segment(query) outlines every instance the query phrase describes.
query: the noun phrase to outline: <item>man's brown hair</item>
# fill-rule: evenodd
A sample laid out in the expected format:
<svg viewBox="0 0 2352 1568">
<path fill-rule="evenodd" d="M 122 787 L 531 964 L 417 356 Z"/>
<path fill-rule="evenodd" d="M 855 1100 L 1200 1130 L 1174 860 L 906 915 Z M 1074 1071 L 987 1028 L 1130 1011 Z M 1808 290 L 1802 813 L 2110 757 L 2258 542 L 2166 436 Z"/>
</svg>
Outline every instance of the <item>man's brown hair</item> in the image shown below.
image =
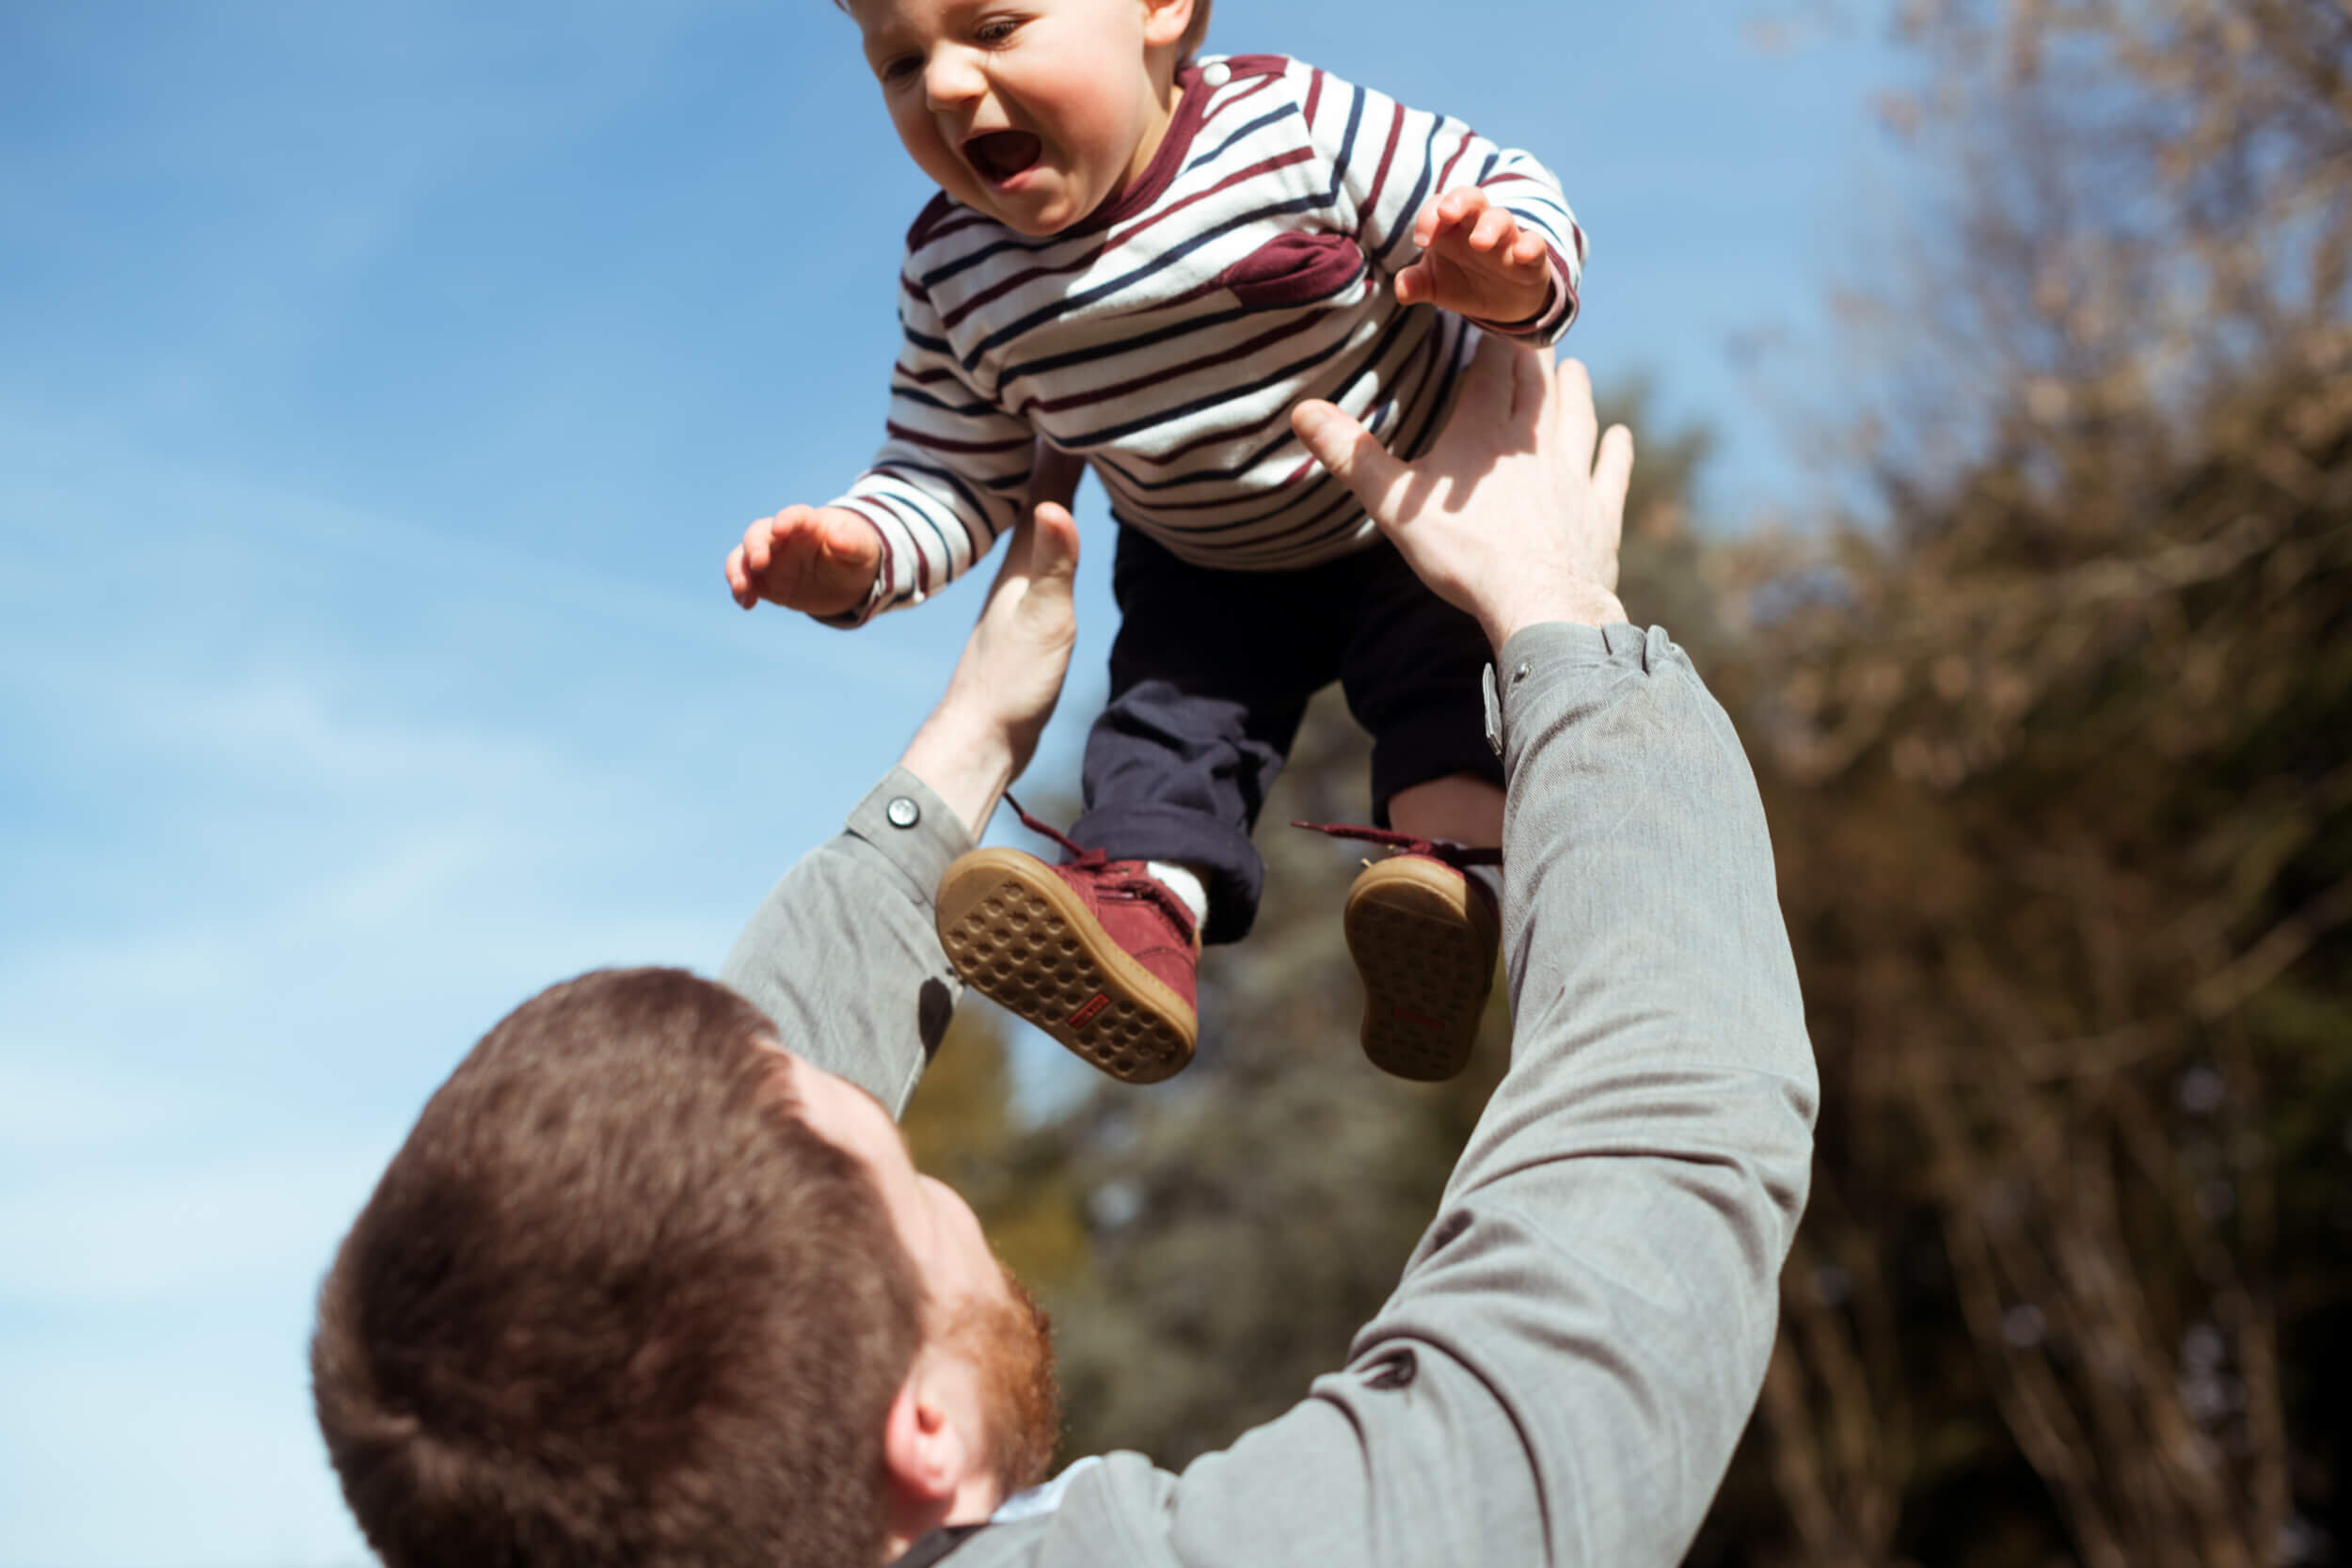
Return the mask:
<svg viewBox="0 0 2352 1568">
<path fill-rule="evenodd" d="M 430 1101 L 345 1240 L 323 1287 L 311 1358 L 316 1413 L 350 1507 L 388 1568 L 783 1568 L 874 1563 L 883 1550 L 883 1422 L 918 1345 L 924 1292 L 868 1172 L 801 1118 L 764 1017 L 733 992 L 676 970 L 595 973 L 545 990 L 491 1029 Z"/>
</svg>

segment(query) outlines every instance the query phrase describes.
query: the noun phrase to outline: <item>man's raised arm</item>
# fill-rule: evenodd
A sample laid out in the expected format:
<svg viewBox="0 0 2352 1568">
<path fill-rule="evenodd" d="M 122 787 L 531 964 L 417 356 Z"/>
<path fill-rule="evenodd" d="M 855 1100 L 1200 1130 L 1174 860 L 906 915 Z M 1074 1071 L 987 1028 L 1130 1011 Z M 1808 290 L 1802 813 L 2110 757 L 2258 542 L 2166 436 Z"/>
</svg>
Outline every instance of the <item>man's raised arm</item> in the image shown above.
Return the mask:
<svg viewBox="0 0 2352 1568">
<path fill-rule="evenodd" d="M 1395 1294 L 1356 1338 L 1347 1365 L 1288 1414 L 1173 1478 L 1120 1454 L 1075 1482 L 1053 1518 L 984 1534 L 972 1567 L 1014 1560 L 1047 1567 L 1113 1560 L 1096 1548 L 1117 1536 L 1122 1561 L 1245 1568 L 1276 1563 L 1671 1565 L 1681 1559 L 1712 1497 L 1759 1388 L 1777 1320 L 1777 1277 L 1806 1195 L 1817 1086 L 1757 792 L 1729 722 L 1665 634 L 1627 626 L 1613 587 L 1631 441 L 1619 430 L 1598 442 L 1585 372 L 1489 342 L 1437 449 L 1407 467 L 1327 405 L 1305 404 L 1295 422 L 1312 451 L 1349 482 L 1425 581 L 1481 619 L 1499 656 L 1493 718 L 1508 772 L 1504 932 L 1515 1018 L 1513 1058 Z"/>
<path fill-rule="evenodd" d="M 782 878 L 746 924 L 718 977 L 769 1013 L 788 1050 L 868 1089 L 896 1116 L 900 1113 L 950 1020 L 960 986 L 940 947 L 931 911 L 934 889 L 950 861 L 973 846 L 1005 789 L 1026 765 L 1057 702 L 1076 633 L 1071 589 L 1078 547 L 1075 526 L 1063 503 L 1046 502 L 1016 532 L 944 697 L 913 739 L 898 764 L 852 812 L 843 832 L 813 850 Z M 1050 465 L 1044 479 L 1066 501 L 1076 476 L 1068 467 Z"/>
</svg>

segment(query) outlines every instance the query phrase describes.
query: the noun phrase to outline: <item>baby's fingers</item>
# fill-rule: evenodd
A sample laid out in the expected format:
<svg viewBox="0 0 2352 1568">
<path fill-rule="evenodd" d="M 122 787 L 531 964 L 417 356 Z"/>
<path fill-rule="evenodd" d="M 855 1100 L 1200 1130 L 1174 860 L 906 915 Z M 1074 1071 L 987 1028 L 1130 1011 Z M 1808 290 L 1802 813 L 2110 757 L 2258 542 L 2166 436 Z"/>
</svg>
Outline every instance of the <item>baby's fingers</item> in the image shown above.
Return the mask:
<svg viewBox="0 0 2352 1568">
<path fill-rule="evenodd" d="M 752 609 L 756 597 L 753 591 L 745 562 L 745 549 L 739 545 L 729 552 L 724 564 L 724 573 L 732 596 L 739 606 L 746 610 Z"/>
<path fill-rule="evenodd" d="M 739 547 L 748 577 L 756 577 L 765 573 L 770 562 L 775 518 L 761 518 L 747 529 L 742 545 Z"/>
<path fill-rule="evenodd" d="M 1424 248 L 1433 244 L 1440 232 L 1472 222 L 1488 211 L 1489 204 L 1486 192 L 1477 186 L 1467 186 L 1449 191 L 1425 205 L 1415 225 L 1415 243 Z"/>
<path fill-rule="evenodd" d="M 1504 208 L 1487 208 L 1480 216 L 1469 235 L 1469 245 L 1474 251 L 1492 252 L 1515 240 L 1518 231 L 1515 216 Z"/>
</svg>

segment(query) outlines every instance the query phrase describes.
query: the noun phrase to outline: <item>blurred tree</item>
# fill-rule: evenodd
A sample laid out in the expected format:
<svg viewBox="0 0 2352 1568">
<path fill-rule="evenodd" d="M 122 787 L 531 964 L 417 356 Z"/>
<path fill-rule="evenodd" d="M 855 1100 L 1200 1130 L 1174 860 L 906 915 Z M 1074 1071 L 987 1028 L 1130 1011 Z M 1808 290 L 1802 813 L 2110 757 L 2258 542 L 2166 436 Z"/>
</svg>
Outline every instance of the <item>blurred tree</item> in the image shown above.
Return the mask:
<svg viewBox="0 0 2352 1568">
<path fill-rule="evenodd" d="M 1708 1540 L 1712 1560 L 2216 1565 L 2328 1561 L 2341 1532 L 2352 1140 L 2352 342 L 2344 308 L 2352 202 L 2352 11 L 2336 0 L 1917 0 L 1901 13 L 1938 75 L 1898 117 L 1939 143 L 1963 179 L 1920 298 L 1868 314 L 1901 375 L 1871 432 L 1885 522 L 1836 536 L 1826 573 L 1759 557 L 1730 576 L 1778 589 L 1728 691 L 1758 757 L 1828 1095 L 1814 1207 L 1785 1280 L 1786 1326 L 1762 1404 L 1762 1433 Z"/>
</svg>

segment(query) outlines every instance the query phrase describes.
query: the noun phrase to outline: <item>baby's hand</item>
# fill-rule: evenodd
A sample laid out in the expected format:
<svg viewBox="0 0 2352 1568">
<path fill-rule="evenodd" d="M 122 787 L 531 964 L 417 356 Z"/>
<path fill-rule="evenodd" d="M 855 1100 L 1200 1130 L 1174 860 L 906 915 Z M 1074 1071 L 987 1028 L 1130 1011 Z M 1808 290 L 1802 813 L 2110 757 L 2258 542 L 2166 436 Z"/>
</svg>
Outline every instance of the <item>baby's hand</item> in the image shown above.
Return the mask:
<svg viewBox="0 0 2352 1568">
<path fill-rule="evenodd" d="M 1545 310 L 1552 282 L 1548 247 L 1540 233 L 1522 228 L 1512 213 L 1492 203 L 1485 189 L 1470 185 L 1448 191 L 1430 202 L 1416 219 L 1414 236 L 1422 255 L 1395 277 L 1396 297 L 1405 304 L 1427 303 L 1474 320 L 1508 325 L 1531 319 Z"/>
<path fill-rule="evenodd" d="M 725 575 L 737 604 L 749 610 L 760 598 L 819 617 L 839 616 L 861 607 L 866 600 L 882 563 L 882 543 L 872 524 L 857 513 L 844 508 L 794 505 L 753 524 L 725 562 Z"/>
</svg>

